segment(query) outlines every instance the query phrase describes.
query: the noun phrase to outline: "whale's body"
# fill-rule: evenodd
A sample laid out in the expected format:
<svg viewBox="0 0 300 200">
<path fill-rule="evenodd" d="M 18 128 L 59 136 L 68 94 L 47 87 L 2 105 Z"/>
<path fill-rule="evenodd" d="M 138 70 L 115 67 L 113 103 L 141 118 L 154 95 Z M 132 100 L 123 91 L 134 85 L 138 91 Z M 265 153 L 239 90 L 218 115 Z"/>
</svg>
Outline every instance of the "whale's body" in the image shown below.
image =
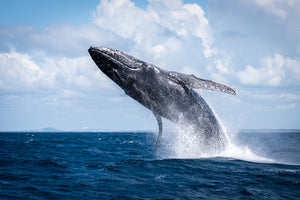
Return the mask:
<svg viewBox="0 0 300 200">
<path fill-rule="evenodd" d="M 226 143 L 226 138 L 223 130 L 213 111 L 202 97 L 191 88 L 200 88 L 220 91 L 233 94 L 236 94 L 235 90 L 231 87 L 208 80 L 198 78 L 193 75 L 188 75 L 180 73 L 163 70 L 153 65 L 140 60 L 116 50 L 108 48 L 103 48 L 90 47 L 89 52 L 92 58 L 102 72 L 104 73 L 123 89 L 125 93 L 146 107 L 153 112 L 158 122 L 159 128 L 159 135 L 156 146 L 162 133 L 162 123 L 161 116 L 181 126 L 187 127 L 194 132 L 198 134 L 201 139 L 201 144 L 205 146 L 204 149 L 222 149 Z"/>
</svg>

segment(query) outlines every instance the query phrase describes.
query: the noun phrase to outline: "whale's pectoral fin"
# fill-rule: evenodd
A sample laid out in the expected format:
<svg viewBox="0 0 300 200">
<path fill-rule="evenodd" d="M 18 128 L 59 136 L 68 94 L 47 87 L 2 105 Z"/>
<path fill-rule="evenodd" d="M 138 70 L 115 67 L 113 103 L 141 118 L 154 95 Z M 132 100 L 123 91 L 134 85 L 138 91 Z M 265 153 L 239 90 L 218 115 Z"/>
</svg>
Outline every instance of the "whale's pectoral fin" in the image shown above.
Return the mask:
<svg viewBox="0 0 300 200">
<path fill-rule="evenodd" d="M 229 86 L 223 84 L 217 83 L 213 81 L 199 78 L 193 75 L 187 75 L 182 73 L 174 72 L 169 72 L 169 76 L 171 76 L 171 77 L 179 80 L 185 84 L 189 87 L 197 89 L 205 89 L 210 90 L 219 91 L 236 95 L 237 93 L 235 89 Z"/>
<path fill-rule="evenodd" d="M 158 136 L 155 144 L 154 149 L 155 150 L 158 144 L 162 134 L 162 130 L 163 128 L 161 116 L 154 112 L 153 113 L 156 119 L 158 124 L 159 130 Z"/>
</svg>

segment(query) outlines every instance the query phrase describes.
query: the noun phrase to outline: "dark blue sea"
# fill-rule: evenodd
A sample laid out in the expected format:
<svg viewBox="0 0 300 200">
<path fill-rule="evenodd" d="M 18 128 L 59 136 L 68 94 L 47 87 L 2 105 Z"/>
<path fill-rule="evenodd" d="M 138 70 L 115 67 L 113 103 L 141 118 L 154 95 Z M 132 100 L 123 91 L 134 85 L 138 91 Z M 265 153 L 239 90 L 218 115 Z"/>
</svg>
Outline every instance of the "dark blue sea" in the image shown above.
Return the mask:
<svg viewBox="0 0 300 200">
<path fill-rule="evenodd" d="M 0 199 L 116 199 L 300 199 L 300 131 L 272 130 L 244 130 L 229 132 L 232 144 L 222 153 L 218 155 L 203 155 L 192 141 L 177 133 L 164 133 L 158 149 L 153 149 L 157 134 L 150 132 L 49 132 L 19 132 L 0 133 Z"/>
</svg>

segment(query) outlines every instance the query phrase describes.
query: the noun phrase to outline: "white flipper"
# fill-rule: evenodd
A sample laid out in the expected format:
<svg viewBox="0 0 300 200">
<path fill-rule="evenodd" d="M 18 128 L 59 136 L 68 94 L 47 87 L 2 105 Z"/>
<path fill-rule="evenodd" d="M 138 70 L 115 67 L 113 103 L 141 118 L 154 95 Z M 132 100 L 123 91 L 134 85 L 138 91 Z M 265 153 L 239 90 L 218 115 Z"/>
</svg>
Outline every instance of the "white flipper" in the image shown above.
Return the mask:
<svg viewBox="0 0 300 200">
<path fill-rule="evenodd" d="M 156 114 L 158 113 L 153 112 L 154 115 L 156 119 L 158 124 L 159 130 L 158 136 L 155 144 L 154 149 L 155 150 L 157 146 L 162 135 L 162 128 L 163 130 L 162 120 L 160 116 L 161 115 Z"/>
<path fill-rule="evenodd" d="M 199 89 L 203 89 L 219 91 L 236 95 L 237 93 L 235 89 L 229 86 L 223 84 L 217 83 L 213 81 L 199 78 L 193 75 L 188 75 L 181 73 L 169 71 L 168 74 L 171 78 L 179 80 L 187 86 L 191 88 Z"/>
</svg>

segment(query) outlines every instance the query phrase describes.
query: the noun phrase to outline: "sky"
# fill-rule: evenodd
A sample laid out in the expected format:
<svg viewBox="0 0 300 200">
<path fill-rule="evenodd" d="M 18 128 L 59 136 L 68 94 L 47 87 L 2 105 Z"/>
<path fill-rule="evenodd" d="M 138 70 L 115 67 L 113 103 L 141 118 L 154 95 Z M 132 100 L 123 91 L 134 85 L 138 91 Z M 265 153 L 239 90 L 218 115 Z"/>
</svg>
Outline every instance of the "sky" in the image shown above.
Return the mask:
<svg viewBox="0 0 300 200">
<path fill-rule="evenodd" d="M 91 59 L 87 51 L 90 46 L 104 46 L 117 49 L 165 69 L 194 75 L 229 85 L 237 89 L 237 96 L 211 91 L 197 90 L 207 101 L 227 129 L 300 129 L 300 35 L 300 2 L 296 0 L 255 0 L 251 1 L 235 0 L 220 1 L 216 0 L 91 0 L 87 1 L 75 0 L 29 0 L 25 1 L 13 0 L 0 0 L 0 131 L 16 131 L 37 130 L 47 127 L 52 127 L 60 130 L 71 131 L 99 130 L 103 131 L 116 130 L 157 130 L 157 125 L 153 114 L 128 96 L 115 84 L 101 73 Z M 173 124 L 163 119 L 166 128 L 172 128 Z"/>
</svg>

